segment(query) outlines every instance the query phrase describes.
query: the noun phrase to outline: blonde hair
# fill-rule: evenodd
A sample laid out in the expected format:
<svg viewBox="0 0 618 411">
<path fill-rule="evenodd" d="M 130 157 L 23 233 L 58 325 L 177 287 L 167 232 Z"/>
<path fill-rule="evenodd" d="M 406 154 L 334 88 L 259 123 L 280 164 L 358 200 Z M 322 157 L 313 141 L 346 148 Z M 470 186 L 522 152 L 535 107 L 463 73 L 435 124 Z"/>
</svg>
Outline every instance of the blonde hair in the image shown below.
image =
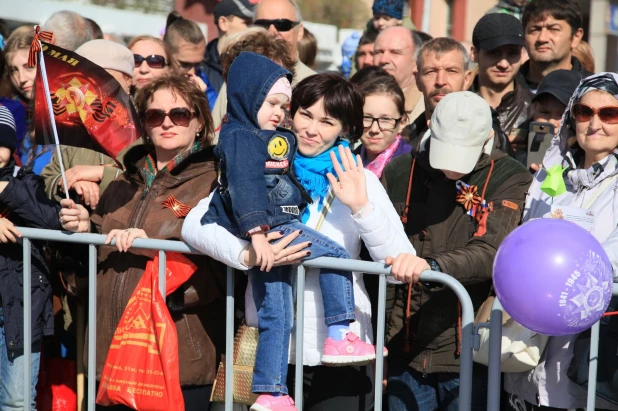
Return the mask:
<svg viewBox="0 0 618 411">
<path fill-rule="evenodd" d="M 164 50 L 166 62 L 167 67 L 169 67 L 168 71 L 172 71 L 176 70 L 175 60 L 171 58 L 171 53 L 170 48 L 167 43 L 160 39 L 156 37 L 148 35 L 141 35 L 135 37 L 131 39 L 127 46 L 130 50 L 136 44 L 141 41 L 149 41 L 155 43 L 160 46 Z"/>
<path fill-rule="evenodd" d="M 586 41 L 582 40 L 579 43 L 572 51 L 573 56 L 577 58 L 581 63 L 584 68 L 591 73 L 595 73 L 594 51 L 590 45 Z"/>
</svg>

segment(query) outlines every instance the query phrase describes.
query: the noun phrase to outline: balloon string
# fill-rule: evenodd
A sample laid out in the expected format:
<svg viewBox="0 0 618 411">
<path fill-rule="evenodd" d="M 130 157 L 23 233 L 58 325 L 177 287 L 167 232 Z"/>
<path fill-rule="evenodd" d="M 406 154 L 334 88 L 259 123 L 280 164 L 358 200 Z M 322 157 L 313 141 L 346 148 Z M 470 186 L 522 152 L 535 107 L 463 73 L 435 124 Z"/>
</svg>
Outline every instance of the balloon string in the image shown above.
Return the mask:
<svg viewBox="0 0 618 411">
<path fill-rule="evenodd" d="M 603 314 L 603 317 L 612 316 L 618 315 L 618 311 L 613 311 L 615 312 L 607 312 Z"/>
</svg>

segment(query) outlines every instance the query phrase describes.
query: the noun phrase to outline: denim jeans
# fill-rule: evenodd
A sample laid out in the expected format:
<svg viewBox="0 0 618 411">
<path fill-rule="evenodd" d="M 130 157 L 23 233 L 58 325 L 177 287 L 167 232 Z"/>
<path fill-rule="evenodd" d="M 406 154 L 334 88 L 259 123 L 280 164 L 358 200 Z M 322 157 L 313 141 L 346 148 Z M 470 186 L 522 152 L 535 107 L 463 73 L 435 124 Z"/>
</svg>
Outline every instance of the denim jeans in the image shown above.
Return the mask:
<svg viewBox="0 0 618 411">
<path fill-rule="evenodd" d="M 290 266 L 275 267 L 269 272 L 261 272 L 258 266 L 249 270 L 254 301 L 257 307 L 259 335 L 252 390 L 257 393 L 266 392 L 274 392 L 289 393 L 286 384 L 288 365 L 288 352 L 291 330 L 293 325 L 294 305 L 292 291 Z M 348 271 L 321 269 L 319 281 L 323 299 L 325 319 L 327 325 L 344 320 L 355 320 L 352 274 Z M 310 241 L 311 259 L 321 257 L 351 258 L 349 253 L 340 245 L 312 229 L 299 222 L 294 221 L 277 227 L 271 231 L 283 231 L 285 236 L 300 229 L 303 233 L 289 245 Z"/>
<path fill-rule="evenodd" d="M 435 410 L 446 411 L 457 411 L 459 407 L 459 388 L 460 384 L 459 373 L 439 373 L 423 374 L 407 366 L 401 359 L 389 359 L 388 376 L 388 403 L 390 411 L 431 411 Z M 486 411 L 487 385 L 487 373 L 474 369 L 472 385 L 472 411 Z"/>
<path fill-rule="evenodd" d="M 4 330 L 4 319 L 2 313 L 2 308 L 0 308 L 0 411 L 22 410 L 24 407 L 24 392 L 23 388 L 24 370 L 24 354 L 16 355 L 8 350 L 8 346 L 6 342 Z M 32 410 L 36 410 L 35 396 L 36 398 L 36 385 L 38 381 L 38 377 L 40 364 L 40 343 L 34 343 L 31 358 L 31 393 L 30 401 Z M 35 348 L 37 352 L 34 352 Z"/>
</svg>

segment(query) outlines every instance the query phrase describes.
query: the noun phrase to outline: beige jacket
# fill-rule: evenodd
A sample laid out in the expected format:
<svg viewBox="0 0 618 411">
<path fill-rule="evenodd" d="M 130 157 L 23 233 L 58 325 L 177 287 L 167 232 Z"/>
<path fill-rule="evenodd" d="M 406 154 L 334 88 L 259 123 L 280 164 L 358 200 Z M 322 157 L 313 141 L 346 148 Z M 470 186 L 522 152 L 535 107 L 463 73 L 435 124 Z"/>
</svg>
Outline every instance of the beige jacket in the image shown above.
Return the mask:
<svg viewBox="0 0 618 411">
<path fill-rule="evenodd" d="M 221 126 L 223 118 L 227 111 L 227 88 L 225 82 L 219 92 L 219 96 L 214 107 L 211 112 L 213 118 L 214 126 L 216 130 Z M 295 73 L 292 82 L 292 87 L 304 79 L 317 73 L 299 60 L 298 59 L 294 67 Z M 218 141 L 219 131 L 216 131 L 213 143 L 215 145 Z"/>
</svg>

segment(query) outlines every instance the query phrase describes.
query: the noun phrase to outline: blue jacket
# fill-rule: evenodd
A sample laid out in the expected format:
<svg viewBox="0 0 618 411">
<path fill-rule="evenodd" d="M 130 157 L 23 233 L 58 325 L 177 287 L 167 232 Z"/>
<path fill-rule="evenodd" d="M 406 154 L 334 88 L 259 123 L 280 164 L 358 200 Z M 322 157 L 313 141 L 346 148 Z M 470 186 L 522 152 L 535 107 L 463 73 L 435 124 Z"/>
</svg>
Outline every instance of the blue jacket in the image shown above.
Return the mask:
<svg viewBox="0 0 618 411">
<path fill-rule="evenodd" d="M 8 184 L 0 195 L 0 210 L 11 222 L 17 226 L 57 230 L 61 229 L 58 216 L 61 206 L 47 198 L 42 178 L 22 168 L 15 176 L 13 162 L 7 167 L 0 169 L 0 181 L 8 181 Z M 20 237 L 17 243 L 2 244 L 0 248 L 0 294 L 3 312 L 5 337 L 10 357 L 19 356 L 23 347 L 23 241 Z M 45 335 L 53 335 L 53 318 L 49 272 L 40 241 L 33 241 L 31 252 L 31 292 L 32 310 L 31 314 L 32 330 L 32 343 L 37 342 Z"/>
<path fill-rule="evenodd" d="M 228 120 L 222 127 L 215 153 L 219 162 L 220 174 L 220 186 L 213 196 L 209 209 L 202 219 L 202 224 L 217 223 L 236 236 L 245 237 L 248 231 L 257 227 L 272 228 L 293 220 L 299 220 L 306 201 L 311 200 L 291 172 L 297 146 L 295 133 L 280 127 L 275 130 L 260 130 L 257 120 L 257 114 L 273 84 L 282 76 L 292 79 L 291 73 L 265 57 L 254 53 L 243 52 L 234 61 L 230 68 L 228 76 Z"/>
</svg>

